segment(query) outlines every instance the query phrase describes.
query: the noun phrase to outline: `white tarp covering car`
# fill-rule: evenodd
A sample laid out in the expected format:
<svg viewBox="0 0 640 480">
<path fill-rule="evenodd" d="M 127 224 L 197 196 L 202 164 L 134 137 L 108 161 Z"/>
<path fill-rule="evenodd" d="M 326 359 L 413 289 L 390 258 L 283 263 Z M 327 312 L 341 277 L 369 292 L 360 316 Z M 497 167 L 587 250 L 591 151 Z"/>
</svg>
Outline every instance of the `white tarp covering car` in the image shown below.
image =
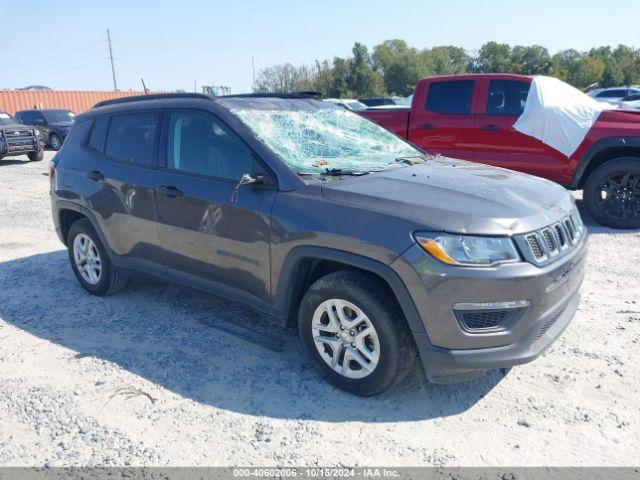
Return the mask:
<svg viewBox="0 0 640 480">
<path fill-rule="evenodd" d="M 522 133 L 533 137 L 559 151 L 568 157 L 572 155 L 582 142 L 602 111 L 616 108 L 611 105 L 597 101 L 575 88 L 555 78 L 543 76 L 538 76 L 533 79 L 523 112 L 516 122 L 513 128 Z"/>
</svg>

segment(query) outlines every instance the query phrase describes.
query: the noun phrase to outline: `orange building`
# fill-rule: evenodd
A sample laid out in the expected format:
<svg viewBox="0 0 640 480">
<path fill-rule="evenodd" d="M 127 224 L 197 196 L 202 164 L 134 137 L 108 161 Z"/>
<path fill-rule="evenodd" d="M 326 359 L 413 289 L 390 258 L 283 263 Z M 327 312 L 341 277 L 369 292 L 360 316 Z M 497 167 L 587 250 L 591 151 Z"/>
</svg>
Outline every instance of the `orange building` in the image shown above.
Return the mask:
<svg viewBox="0 0 640 480">
<path fill-rule="evenodd" d="M 141 95 L 145 92 L 133 91 L 119 92 L 109 91 L 58 91 L 36 90 L 0 90 L 0 110 L 13 115 L 16 111 L 34 109 L 69 109 L 76 113 L 80 113 L 93 107 L 97 102 L 110 99 L 136 95 Z"/>
</svg>

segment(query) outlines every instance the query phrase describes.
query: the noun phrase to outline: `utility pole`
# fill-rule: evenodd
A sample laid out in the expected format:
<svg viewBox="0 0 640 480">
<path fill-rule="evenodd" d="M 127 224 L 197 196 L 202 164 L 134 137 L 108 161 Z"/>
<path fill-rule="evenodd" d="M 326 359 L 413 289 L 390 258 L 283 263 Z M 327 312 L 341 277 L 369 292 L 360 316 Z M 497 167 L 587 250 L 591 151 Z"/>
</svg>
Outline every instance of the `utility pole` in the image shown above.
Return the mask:
<svg viewBox="0 0 640 480">
<path fill-rule="evenodd" d="M 118 92 L 114 63 L 113 56 L 113 52 L 111 42 L 110 31 L 111 30 L 107 29 L 107 34 L 109 53 L 110 60 L 112 73 L 114 87 L 114 91 Z"/>
</svg>

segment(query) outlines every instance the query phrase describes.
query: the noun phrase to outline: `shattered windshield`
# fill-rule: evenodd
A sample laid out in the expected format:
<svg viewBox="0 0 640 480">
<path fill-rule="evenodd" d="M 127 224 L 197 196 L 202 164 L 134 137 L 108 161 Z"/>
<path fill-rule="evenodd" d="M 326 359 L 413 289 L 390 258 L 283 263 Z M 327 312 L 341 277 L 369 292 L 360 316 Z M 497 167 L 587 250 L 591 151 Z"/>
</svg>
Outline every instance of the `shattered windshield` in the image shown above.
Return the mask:
<svg viewBox="0 0 640 480">
<path fill-rule="evenodd" d="M 368 171 L 381 169 L 397 162 L 400 158 L 421 156 L 421 152 L 386 130 L 356 114 L 339 107 L 310 109 L 265 109 L 233 108 L 232 112 L 242 120 L 254 133 L 263 142 L 282 158 L 287 165 L 299 174 L 323 173 L 329 170 L 345 170 Z"/>
</svg>

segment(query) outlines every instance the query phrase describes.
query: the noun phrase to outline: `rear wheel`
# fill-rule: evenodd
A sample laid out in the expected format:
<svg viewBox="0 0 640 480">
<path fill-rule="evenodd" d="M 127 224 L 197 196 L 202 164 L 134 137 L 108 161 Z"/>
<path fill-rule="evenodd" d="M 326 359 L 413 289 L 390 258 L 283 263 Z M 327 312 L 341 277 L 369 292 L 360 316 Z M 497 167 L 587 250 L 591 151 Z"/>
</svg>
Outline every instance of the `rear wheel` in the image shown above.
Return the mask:
<svg viewBox="0 0 640 480">
<path fill-rule="evenodd" d="M 415 346 L 403 316 L 392 297 L 377 278 L 363 272 L 345 270 L 330 274 L 316 281 L 305 294 L 300 305 L 299 318 L 299 332 L 305 349 L 313 364 L 328 381 L 337 387 L 357 395 L 368 396 L 380 393 L 405 377 L 414 364 L 416 356 Z"/>
<path fill-rule="evenodd" d="M 50 137 L 50 145 L 53 150 L 57 151 L 61 149 L 63 143 L 60 137 L 56 134 L 52 134 Z"/>
<path fill-rule="evenodd" d="M 103 296 L 112 295 L 125 287 L 127 280 L 112 264 L 102 243 L 91 223 L 86 219 L 78 219 L 70 228 L 67 239 L 67 243 L 69 258 L 74 273 L 83 288 L 93 295 Z"/>
<path fill-rule="evenodd" d="M 583 200 L 589 212 L 595 220 L 606 226 L 614 228 L 640 228 L 640 158 L 634 157 L 620 157 L 615 159 L 608 161 L 593 171 L 588 177 L 584 187 Z"/>
<path fill-rule="evenodd" d="M 29 160 L 33 162 L 38 161 L 42 161 L 44 157 L 44 152 L 43 150 L 39 150 L 41 151 L 29 153 L 28 156 Z"/>
</svg>

